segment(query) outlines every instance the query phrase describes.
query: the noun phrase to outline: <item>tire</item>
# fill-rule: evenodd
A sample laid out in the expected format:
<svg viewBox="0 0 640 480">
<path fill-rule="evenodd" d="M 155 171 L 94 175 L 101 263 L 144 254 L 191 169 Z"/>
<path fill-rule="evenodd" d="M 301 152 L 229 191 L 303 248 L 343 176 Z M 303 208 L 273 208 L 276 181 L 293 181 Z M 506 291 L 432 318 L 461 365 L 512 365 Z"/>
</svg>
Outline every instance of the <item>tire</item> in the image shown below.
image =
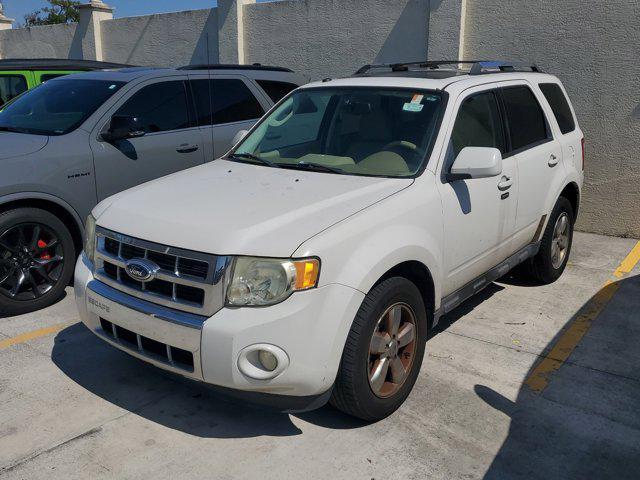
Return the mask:
<svg viewBox="0 0 640 480">
<path fill-rule="evenodd" d="M 36 208 L 17 208 L 0 213 L 0 317 L 27 313 L 47 307 L 60 299 L 73 274 L 76 256 L 73 240 L 67 227 L 54 215 L 44 210 Z"/>
<path fill-rule="evenodd" d="M 573 236 L 573 229 L 575 220 L 572 205 L 566 198 L 560 197 L 554 208 L 550 217 L 540 244 L 540 248 L 536 256 L 529 260 L 524 266 L 524 271 L 526 275 L 543 284 L 549 284 L 554 282 L 561 276 L 565 269 L 568 261 L 571 249 Z M 563 254 L 560 258 L 554 258 L 554 253 L 558 251 L 553 247 L 556 240 L 554 237 L 555 230 L 562 218 L 566 218 L 566 232 L 567 236 Z"/>
<path fill-rule="evenodd" d="M 339 369 L 330 402 L 334 407 L 348 414 L 367 421 L 375 421 L 385 418 L 399 408 L 411 391 L 417 378 L 423 359 L 427 334 L 427 312 L 420 292 L 414 284 L 405 278 L 393 277 L 380 283 L 367 294 L 355 318 L 346 342 Z M 383 365 L 381 357 L 395 354 L 386 360 L 394 359 L 390 365 L 398 365 L 396 360 L 407 361 L 402 383 L 385 382 L 375 391 L 381 382 L 370 380 L 370 373 Z M 370 349 L 374 349 L 373 335 L 381 336 L 387 324 L 392 323 L 390 315 L 399 310 L 401 317 L 399 332 L 393 337 L 393 341 L 398 340 L 390 352 L 372 356 Z M 405 354 L 410 345 L 400 348 L 400 337 L 407 329 L 406 325 L 411 323 L 411 313 L 414 321 L 414 341 L 411 347 L 410 363 Z M 389 367 L 384 377 L 393 380 L 394 376 L 393 368 Z M 374 376 L 379 381 L 382 376 Z"/>
</svg>

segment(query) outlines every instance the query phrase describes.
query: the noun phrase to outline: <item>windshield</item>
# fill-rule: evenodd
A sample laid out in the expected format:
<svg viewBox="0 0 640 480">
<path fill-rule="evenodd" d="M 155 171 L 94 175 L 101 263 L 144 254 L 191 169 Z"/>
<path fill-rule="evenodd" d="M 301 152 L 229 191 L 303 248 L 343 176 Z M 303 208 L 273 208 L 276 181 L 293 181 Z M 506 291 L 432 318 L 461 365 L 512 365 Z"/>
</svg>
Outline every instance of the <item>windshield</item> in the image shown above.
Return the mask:
<svg viewBox="0 0 640 480">
<path fill-rule="evenodd" d="M 0 131 L 13 131 L 23 133 L 46 135 L 63 135 L 73 130 L 83 123 L 94 111 L 123 86 L 124 82 L 118 82 L 94 80 L 81 80 L 57 79 L 47 82 L 13 100 L 0 111 Z"/>
<path fill-rule="evenodd" d="M 351 87 L 347 88 L 323 88 L 300 90 L 294 93 L 260 123 L 254 131 L 247 137 L 229 157 L 237 161 L 254 162 L 273 167 L 302 168 L 332 173 L 397 177 L 408 177 L 417 173 L 421 168 L 434 139 L 442 100 L 441 95 L 435 92 L 399 89 Z"/>
</svg>

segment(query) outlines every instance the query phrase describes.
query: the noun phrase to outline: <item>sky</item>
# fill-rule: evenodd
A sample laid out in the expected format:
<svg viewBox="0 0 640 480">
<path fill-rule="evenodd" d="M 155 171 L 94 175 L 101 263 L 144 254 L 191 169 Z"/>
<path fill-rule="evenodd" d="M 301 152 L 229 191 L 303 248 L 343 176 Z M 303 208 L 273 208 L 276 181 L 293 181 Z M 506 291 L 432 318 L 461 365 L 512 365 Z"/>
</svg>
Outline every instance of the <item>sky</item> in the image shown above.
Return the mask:
<svg viewBox="0 0 640 480">
<path fill-rule="evenodd" d="M 182 10 L 189 10 L 209 8 L 216 6 L 217 0 L 106 0 L 102 0 L 106 3 L 115 8 L 114 17 L 122 17 L 170 12 Z M 0 3 L 4 4 L 5 15 L 19 22 L 23 22 L 25 15 L 49 4 L 44 0 L 0 0 Z"/>
</svg>

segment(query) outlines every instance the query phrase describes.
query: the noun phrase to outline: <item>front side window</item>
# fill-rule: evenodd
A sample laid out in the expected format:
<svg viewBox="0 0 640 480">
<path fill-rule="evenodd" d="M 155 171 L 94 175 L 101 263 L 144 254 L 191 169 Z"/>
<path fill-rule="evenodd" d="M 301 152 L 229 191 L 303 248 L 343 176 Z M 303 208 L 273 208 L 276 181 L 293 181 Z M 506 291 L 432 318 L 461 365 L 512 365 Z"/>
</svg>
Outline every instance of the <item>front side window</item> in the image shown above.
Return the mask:
<svg viewBox="0 0 640 480">
<path fill-rule="evenodd" d="M 437 92 L 402 89 L 355 87 L 323 88 L 299 90 L 295 92 L 267 117 L 260 124 L 236 149 L 230 157 L 240 161 L 249 161 L 287 168 L 299 168 L 343 174 L 375 176 L 408 177 L 417 173 L 421 168 L 431 148 L 439 122 L 439 114 L 443 104 L 441 95 Z"/>
<path fill-rule="evenodd" d="M 557 121 L 562 134 L 566 134 L 575 130 L 575 123 L 572 112 L 566 97 L 559 85 L 552 83 L 547 84 L 539 84 L 540 88 L 549 104 Z"/>
<path fill-rule="evenodd" d="M 198 126 L 217 125 L 258 119 L 264 114 L 264 110 L 254 95 L 241 79 L 200 79 L 191 81 L 192 89 L 196 106 Z M 211 113 L 213 107 L 213 117 Z"/>
<path fill-rule="evenodd" d="M 187 108 L 187 98 L 183 81 L 169 81 L 148 85 L 137 92 L 118 110 L 117 115 L 126 115 L 138 118 L 142 129 L 147 133 L 154 133 L 189 128 L 189 118 Z"/>
<path fill-rule="evenodd" d="M 0 130 L 43 135 L 62 135 L 70 132 L 78 127 L 106 101 L 126 83 L 119 82 L 96 80 L 71 80 L 62 78 L 47 82 L 25 93 L 3 109 L 0 113 Z"/>
<path fill-rule="evenodd" d="M 0 107 L 28 89 L 27 83 L 25 77 L 21 75 L 0 75 Z"/>
<path fill-rule="evenodd" d="M 542 109 L 531 89 L 526 86 L 511 87 L 503 88 L 502 91 L 510 134 L 512 151 L 520 150 L 543 142 L 548 139 L 548 131 L 545 117 Z"/>
<path fill-rule="evenodd" d="M 451 137 L 451 146 L 453 150 L 453 158 L 457 157 L 461 150 L 466 147 L 489 147 L 496 148 L 505 154 L 505 147 L 504 136 L 501 118 L 495 94 L 491 92 L 484 92 L 465 99 L 460 107 Z"/>
</svg>

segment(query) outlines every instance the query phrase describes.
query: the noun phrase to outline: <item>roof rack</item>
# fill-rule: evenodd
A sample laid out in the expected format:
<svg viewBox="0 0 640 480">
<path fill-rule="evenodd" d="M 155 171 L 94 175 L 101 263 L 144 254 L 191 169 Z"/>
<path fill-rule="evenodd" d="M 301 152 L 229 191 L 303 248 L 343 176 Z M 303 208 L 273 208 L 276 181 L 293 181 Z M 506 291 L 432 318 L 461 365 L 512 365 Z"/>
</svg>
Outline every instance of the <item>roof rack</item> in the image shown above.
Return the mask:
<svg viewBox="0 0 640 480">
<path fill-rule="evenodd" d="M 450 70 L 468 73 L 470 75 L 476 75 L 493 73 L 523 71 L 538 72 L 543 72 L 537 65 L 518 62 L 488 61 L 463 60 L 443 60 L 439 61 L 426 61 L 388 64 L 371 64 L 361 67 L 354 75 L 367 75 L 371 70 L 384 69 L 389 69 L 393 72 L 405 72 L 421 70 L 438 70 L 442 67 L 451 67 L 445 70 Z M 471 68 L 465 69 L 460 67 L 467 64 Z"/>
<path fill-rule="evenodd" d="M 90 60 L 60 59 L 48 58 L 36 58 L 32 59 L 20 58 L 15 59 L 0 59 L 0 70 L 53 70 L 51 69 L 85 71 L 107 69 L 115 69 L 131 67 L 130 65 Z"/>
<path fill-rule="evenodd" d="M 270 66 L 263 65 L 258 63 L 248 65 L 234 64 L 200 64 L 183 66 L 178 68 L 178 70 L 257 70 L 272 71 L 293 73 L 293 70 L 284 67 Z"/>
</svg>

